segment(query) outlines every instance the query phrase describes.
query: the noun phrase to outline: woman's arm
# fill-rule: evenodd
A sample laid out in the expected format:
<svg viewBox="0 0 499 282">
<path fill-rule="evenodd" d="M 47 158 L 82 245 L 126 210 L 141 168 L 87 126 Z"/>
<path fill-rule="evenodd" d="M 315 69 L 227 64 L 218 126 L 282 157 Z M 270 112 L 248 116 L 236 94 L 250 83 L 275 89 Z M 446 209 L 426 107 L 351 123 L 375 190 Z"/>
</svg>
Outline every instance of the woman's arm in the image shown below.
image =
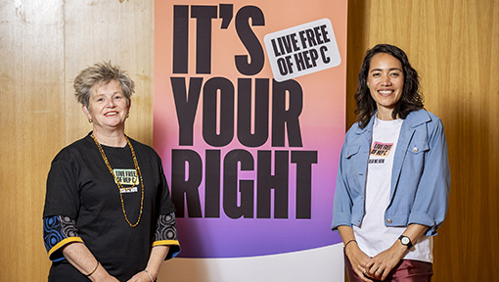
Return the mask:
<svg viewBox="0 0 499 282">
<path fill-rule="evenodd" d="M 85 244 L 79 242 L 75 242 L 66 245 L 62 248 L 62 252 L 67 261 L 83 274 L 87 276 L 91 281 L 113 282 L 120 281 L 110 275 L 100 264 L 86 246 Z"/>
<path fill-rule="evenodd" d="M 419 180 L 416 194 L 411 209 L 409 217 L 408 224 L 418 224 L 425 225 L 429 227 L 426 232 L 426 236 L 433 236 L 437 234 L 437 230 L 443 222 L 447 212 L 449 199 L 450 179 L 450 172 L 447 149 L 447 144 L 442 122 L 437 117 L 433 117 L 434 121 L 428 124 L 428 140 L 429 150 L 424 155 L 424 168 Z M 413 172 L 409 171 L 404 175 L 399 176 L 402 178 L 406 177 Z"/>
<path fill-rule="evenodd" d="M 43 218 L 43 226 L 44 242 L 50 259 L 55 262 L 61 261 L 65 259 L 79 271 L 84 275 L 85 275 L 92 281 L 118 281 L 118 280 L 109 275 L 105 269 L 98 262 L 79 236 L 78 230 L 75 224 L 75 220 L 65 216 L 51 216 Z"/>
<path fill-rule="evenodd" d="M 367 265 L 370 261 L 371 258 L 364 253 L 358 246 L 356 241 L 352 227 L 344 225 L 336 227 L 342 239 L 345 246 L 344 252 L 348 258 L 353 269 L 358 276 L 365 281 L 373 281 L 367 277 L 363 274 L 368 270 Z"/>
<path fill-rule="evenodd" d="M 396 240 L 392 246 L 388 249 L 380 253 L 370 260 L 366 265 L 367 275 L 380 280 L 384 280 L 390 272 L 405 256 L 409 250 L 406 246 L 401 243 L 400 240 Z M 402 234 L 403 235 L 409 237 L 412 243 L 416 243 L 427 231 L 429 227 L 424 225 L 416 224 L 410 224 L 407 228 Z"/>
</svg>

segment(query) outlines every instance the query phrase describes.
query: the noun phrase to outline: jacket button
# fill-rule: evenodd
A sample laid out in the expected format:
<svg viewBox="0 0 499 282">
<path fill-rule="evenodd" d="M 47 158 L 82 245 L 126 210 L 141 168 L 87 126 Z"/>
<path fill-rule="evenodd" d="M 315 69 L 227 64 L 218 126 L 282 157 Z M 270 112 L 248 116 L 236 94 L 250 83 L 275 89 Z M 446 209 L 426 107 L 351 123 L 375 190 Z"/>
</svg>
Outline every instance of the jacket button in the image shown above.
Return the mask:
<svg viewBox="0 0 499 282">
<path fill-rule="evenodd" d="M 415 153 L 418 152 L 418 148 L 416 147 L 414 147 L 413 150 Z"/>
<path fill-rule="evenodd" d="M 387 223 L 392 223 L 392 220 L 391 219 L 387 219 Z"/>
</svg>

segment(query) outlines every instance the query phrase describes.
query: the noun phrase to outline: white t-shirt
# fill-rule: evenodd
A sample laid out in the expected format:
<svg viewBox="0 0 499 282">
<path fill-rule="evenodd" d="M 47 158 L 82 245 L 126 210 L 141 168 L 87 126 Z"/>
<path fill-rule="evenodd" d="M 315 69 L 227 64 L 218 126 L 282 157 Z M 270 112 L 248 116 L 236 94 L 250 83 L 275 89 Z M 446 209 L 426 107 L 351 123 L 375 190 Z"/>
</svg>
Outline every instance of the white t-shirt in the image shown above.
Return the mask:
<svg viewBox="0 0 499 282">
<path fill-rule="evenodd" d="M 399 135 L 403 120 L 401 119 L 386 121 L 375 118 L 373 129 L 373 136 L 370 153 L 368 167 L 365 196 L 365 214 L 360 227 L 354 226 L 353 228 L 357 243 L 361 250 L 369 256 L 373 257 L 381 252 L 390 248 L 393 244 L 404 231 L 407 227 L 389 227 L 385 226 L 384 215 L 390 201 L 390 192 L 393 161 Z M 403 259 L 409 259 L 429 262 L 433 262 L 432 247 L 432 238 L 423 236 L 417 242 L 413 242 L 414 246 Z M 403 193 L 403 187 L 400 191 Z"/>
</svg>

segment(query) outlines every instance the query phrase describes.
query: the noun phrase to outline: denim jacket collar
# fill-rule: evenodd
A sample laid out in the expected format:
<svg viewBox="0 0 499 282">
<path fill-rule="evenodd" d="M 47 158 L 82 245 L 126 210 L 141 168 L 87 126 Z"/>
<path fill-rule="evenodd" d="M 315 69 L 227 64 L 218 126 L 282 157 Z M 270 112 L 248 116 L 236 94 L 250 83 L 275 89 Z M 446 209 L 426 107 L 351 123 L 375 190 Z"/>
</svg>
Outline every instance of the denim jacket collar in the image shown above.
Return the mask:
<svg viewBox="0 0 499 282">
<path fill-rule="evenodd" d="M 413 128 L 424 123 L 431 121 L 431 119 L 427 111 L 421 110 L 417 110 L 419 111 L 414 111 L 410 113 L 409 114 L 404 121 L 403 128 L 407 129 L 409 128 Z M 377 113 L 377 111 L 376 110 L 366 127 L 362 129 L 358 127 L 355 133 L 360 135 L 368 132 L 372 132 L 373 127 L 375 118 Z"/>
</svg>

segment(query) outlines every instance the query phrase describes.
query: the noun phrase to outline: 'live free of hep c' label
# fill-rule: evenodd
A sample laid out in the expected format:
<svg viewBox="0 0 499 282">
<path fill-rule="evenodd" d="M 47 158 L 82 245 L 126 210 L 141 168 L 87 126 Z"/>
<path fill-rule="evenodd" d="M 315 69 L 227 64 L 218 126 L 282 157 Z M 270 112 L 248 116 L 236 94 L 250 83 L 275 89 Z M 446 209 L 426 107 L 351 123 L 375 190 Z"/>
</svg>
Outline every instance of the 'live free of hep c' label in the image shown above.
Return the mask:
<svg viewBox="0 0 499 282">
<path fill-rule="evenodd" d="M 290 28 L 265 35 L 264 40 L 267 53 L 275 80 L 280 82 L 340 65 L 341 59 L 332 25 L 329 19 L 325 18 L 319 20 Z"/>
</svg>

